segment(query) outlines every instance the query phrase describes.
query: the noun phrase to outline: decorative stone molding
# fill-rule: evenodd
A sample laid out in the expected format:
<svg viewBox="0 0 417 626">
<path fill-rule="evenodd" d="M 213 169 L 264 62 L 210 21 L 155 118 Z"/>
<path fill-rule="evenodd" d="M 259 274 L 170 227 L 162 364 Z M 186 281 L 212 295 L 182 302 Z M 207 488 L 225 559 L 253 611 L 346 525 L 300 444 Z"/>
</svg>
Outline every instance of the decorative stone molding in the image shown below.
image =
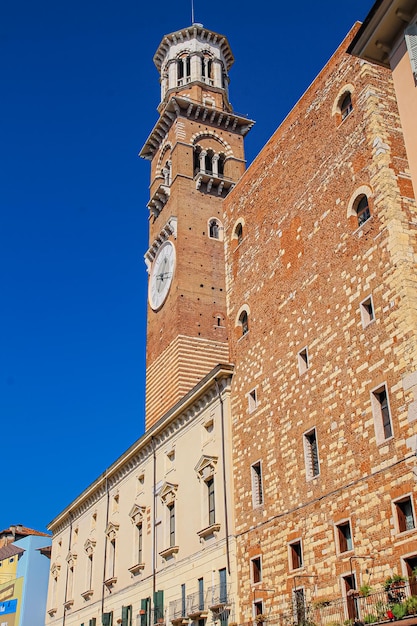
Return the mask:
<svg viewBox="0 0 417 626">
<path fill-rule="evenodd" d="M 129 517 L 131 518 L 132 523 L 137 524 L 143 521 L 146 509 L 146 507 L 145 506 L 141 506 L 135 503 L 129 513 Z"/>
<path fill-rule="evenodd" d="M 203 455 L 197 464 L 194 468 L 200 480 L 207 481 L 210 477 L 214 475 L 216 466 L 218 459 L 218 457 Z"/>
<path fill-rule="evenodd" d="M 197 533 L 200 539 L 205 539 L 209 537 L 213 536 L 218 532 L 220 531 L 220 527 L 221 527 L 219 523 L 215 523 L 206 528 L 199 531 Z"/>
<path fill-rule="evenodd" d="M 159 495 L 163 503 L 167 506 L 171 504 L 175 501 L 176 495 L 178 489 L 178 485 L 166 482 L 162 486 Z"/>
<path fill-rule="evenodd" d="M 145 564 L 143 563 L 139 563 L 127 569 L 133 575 L 135 575 L 139 573 L 144 570 L 145 566 Z"/>
<path fill-rule="evenodd" d="M 70 609 L 73 605 L 74 604 L 74 600 L 73 599 L 69 599 L 64 603 L 64 607 L 66 611 L 67 610 Z"/>
<path fill-rule="evenodd" d="M 105 533 L 109 540 L 111 541 L 115 539 L 117 535 L 117 533 L 119 529 L 119 525 L 117 522 L 117 524 L 113 522 L 109 522 L 106 529 Z"/>
<path fill-rule="evenodd" d="M 91 590 L 84 591 L 81 595 L 85 601 L 88 601 L 92 596 L 94 592 L 94 591 L 90 589 Z"/>
<path fill-rule="evenodd" d="M 66 561 L 69 567 L 73 567 L 74 566 L 77 559 L 77 554 L 71 551 L 67 554 Z"/>
<path fill-rule="evenodd" d="M 60 572 L 61 566 L 59 563 L 55 562 L 51 565 L 51 575 L 55 578 L 57 578 L 58 577 Z"/>
<path fill-rule="evenodd" d="M 84 549 L 87 555 L 89 556 L 93 554 L 96 543 L 96 540 L 93 538 L 89 538 L 85 541 L 84 545 Z"/>
<path fill-rule="evenodd" d="M 147 268 L 148 274 L 150 271 L 151 265 L 159 249 L 164 242 L 168 240 L 171 235 L 175 238 L 177 237 L 177 217 L 171 216 L 165 225 L 161 230 L 158 236 L 154 241 L 144 256 Z"/>
<path fill-rule="evenodd" d="M 114 576 L 104 581 L 104 585 L 108 588 L 109 588 L 113 587 L 116 583 L 117 581 L 117 577 Z"/>
<path fill-rule="evenodd" d="M 170 547 L 160 552 L 159 551 L 159 555 L 164 559 L 167 559 L 171 557 L 179 551 L 179 546 L 170 546 Z"/>
</svg>

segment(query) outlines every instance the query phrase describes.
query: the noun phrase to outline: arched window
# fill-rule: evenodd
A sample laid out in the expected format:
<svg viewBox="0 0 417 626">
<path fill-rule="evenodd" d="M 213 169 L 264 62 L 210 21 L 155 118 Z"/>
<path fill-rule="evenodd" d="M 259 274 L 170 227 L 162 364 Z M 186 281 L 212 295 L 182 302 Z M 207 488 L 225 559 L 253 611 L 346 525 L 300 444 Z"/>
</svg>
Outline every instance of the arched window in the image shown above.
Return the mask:
<svg viewBox="0 0 417 626">
<path fill-rule="evenodd" d="M 218 172 L 219 176 L 223 176 L 224 174 L 224 170 L 225 156 L 224 154 L 220 154 L 219 156 L 218 163 Z"/>
<path fill-rule="evenodd" d="M 201 59 L 201 73 L 202 77 L 205 82 L 211 82 L 213 78 L 213 62 L 211 58 L 208 54 L 205 54 Z"/>
<path fill-rule="evenodd" d="M 170 186 L 171 182 L 171 161 L 167 160 L 164 167 L 162 169 L 162 174 L 164 179 L 164 183 L 166 186 Z"/>
<path fill-rule="evenodd" d="M 343 97 L 341 101 L 340 106 L 341 119 L 344 120 L 351 112 L 353 108 L 350 91 L 349 93 L 348 91 Z"/>
<path fill-rule="evenodd" d="M 240 221 L 235 228 L 235 232 L 234 234 L 237 239 L 238 243 L 238 245 L 242 242 L 243 238 L 243 229 L 242 224 Z"/>
<path fill-rule="evenodd" d="M 220 237 L 220 228 L 218 220 L 214 219 L 212 219 L 209 224 L 209 236 L 214 239 L 219 239 Z"/>
<path fill-rule="evenodd" d="M 239 318 L 239 322 L 241 326 L 242 332 L 242 336 L 246 335 L 249 331 L 248 316 L 247 310 L 243 310 L 240 315 Z"/>
<path fill-rule="evenodd" d="M 207 150 L 207 152 L 205 158 L 205 169 L 206 173 L 210 174 L 213 173 L 213 158 L 214 154 L 213 150 Z"/>
<path fill-rule="evenodd" d="M 366 195 L 361 195 L 357 203 L 356 211 L 358 222 L 359 227 L 363 225 L 370 217 L 370 211 L 369 206 L 368 199 Z"/>
<path fill-rule="evenodd" d="M 199 146 L 195 146 L 194 151 L 194 175 L 200 171 L 200 159 L 201 147 Z"/>
<path fill-rule="evenodd" d="M 185 83 L 190 81 L 191 73 L 191 61 L 189 55 L 184 54 L 184 55 L 177 59 L 177 85 L 180 86 Z"/>
</svg>

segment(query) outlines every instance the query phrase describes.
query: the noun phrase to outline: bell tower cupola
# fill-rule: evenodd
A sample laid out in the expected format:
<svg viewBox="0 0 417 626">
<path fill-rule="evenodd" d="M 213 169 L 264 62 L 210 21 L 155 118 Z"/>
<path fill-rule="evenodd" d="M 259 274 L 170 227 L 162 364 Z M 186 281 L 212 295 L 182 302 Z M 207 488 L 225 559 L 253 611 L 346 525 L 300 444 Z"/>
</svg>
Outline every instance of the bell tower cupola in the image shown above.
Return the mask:
<svg viewBox="0 0 417 626">
<path fill-rule="evenodd" d="M 149 278 L 147 330 L 146 384 L 146 424 L 147 430 L 187 395 L 216 365 L 229 362 L 228 331 L 227 327 L 223 230 L 223 200 L 245 171 L 244 137 L 254 123 L 247 118 L 234 113 L 230 104 L 228 90 L 229 81 L 228 72 L 234 60 L 227 38 L 196 24 L 165 36 L 153 57 L 161 79 L 161 101 L 158 107 L 159 117 L 139 155 L 151 162 L 151 175 L 149 208 L 149 247 L 145 255 Z"/>
<path fill-rule="evenodd" d="M 199 23 L 165 36 L 160 44 L 154 57 L 154 62 L 160 74 L 161 92 L 161 109 L 173 94 L 187 95 L 191 100 L 202 104 L 210 103 L 217 108 L 221 108 L 227 111 L 231 110 L 228 93 L 228 87 L 229 81 L 228 72 L 234 61 L 234 58 L 227 39 L 223 36 L 206 29 Z M 207 87 L 210 87 L 210 95 L 207 94 Z"/>
</svg>

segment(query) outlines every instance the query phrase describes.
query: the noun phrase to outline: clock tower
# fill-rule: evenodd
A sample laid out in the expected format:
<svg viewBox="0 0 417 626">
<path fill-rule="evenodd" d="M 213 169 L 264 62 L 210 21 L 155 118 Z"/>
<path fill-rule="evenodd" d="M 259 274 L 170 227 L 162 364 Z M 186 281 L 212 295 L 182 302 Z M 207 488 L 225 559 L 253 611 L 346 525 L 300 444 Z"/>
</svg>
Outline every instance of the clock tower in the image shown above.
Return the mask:
<svg viewBox="0 0 417 626">
<path fill-rule="evenodd" d="M 229 101 L 228 72 L 234 60 L 227 38 L 197 24 L 164 36 L 153 59 L 160 74 L 161 102 L 158 108 L 159 118 L 139 155 L 151 161 L 151 178 L 149 207 L 149 247 L 145 255 L 149 278 L 148 301 L 146 381 L 146 426 L 147 430 L 195 386 L 214 367 L 229 360 L 226 306 L 222 201 L 244 172 L 245 167 L 243 138 L 254 123 L 245 117 L 234 113 Z"/>
</svg>

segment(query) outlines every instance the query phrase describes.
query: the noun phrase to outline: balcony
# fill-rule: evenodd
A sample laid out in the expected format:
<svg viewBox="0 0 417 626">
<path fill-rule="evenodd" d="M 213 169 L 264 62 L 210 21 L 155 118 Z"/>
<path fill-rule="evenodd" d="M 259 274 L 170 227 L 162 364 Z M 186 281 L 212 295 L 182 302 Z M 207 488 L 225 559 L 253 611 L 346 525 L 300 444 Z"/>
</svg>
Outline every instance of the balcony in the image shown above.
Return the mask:
<svg viewBox="0 0 417 626">
<path fill-rule="evenodd" d="M 231 590 L 231 585 L 226 583 L 224 584 L 220 584 L 209 588 L 207 592 L 206 599 L 206 604 L 212 612 L 218 612 L 228 608 L 231 602 L 230 594 Z"/>
<path fill-rule="evenodd" d="M 81 593 L 82 598 L 87 601 L 91 598 L 94 592 L 92 589 L 90 589 Z"/>
<path fill-rule="evenodd" d="M 177 625 L 185 623 L 188 623 L 188 617 L 186 609 L 186 603 L 185 598 L 180 598 L 170 602 L 169 606 L 169 610 L 170 620 L 172 624 Z"/>
<path fill-rule="evenodd" d="M 186 604 L 186 610 L 188 618 L 194 621 L 208 616 L 208 611 L 205 605 L 204 598 L 201 593 L 195 591 L 195 593 L 187 595 Z"/>
<path fill-rule="evenodd" d="M 194 179 L 196 185 L 196 189 L 208 193 L 212 193 L 216 192 L 217 196 L 225 197 L 229 191 L 233 188 L 235 183 L 221 174 L 216 174 L 206 171 L 198 170 L 195 174 Z"/>
</svg>

